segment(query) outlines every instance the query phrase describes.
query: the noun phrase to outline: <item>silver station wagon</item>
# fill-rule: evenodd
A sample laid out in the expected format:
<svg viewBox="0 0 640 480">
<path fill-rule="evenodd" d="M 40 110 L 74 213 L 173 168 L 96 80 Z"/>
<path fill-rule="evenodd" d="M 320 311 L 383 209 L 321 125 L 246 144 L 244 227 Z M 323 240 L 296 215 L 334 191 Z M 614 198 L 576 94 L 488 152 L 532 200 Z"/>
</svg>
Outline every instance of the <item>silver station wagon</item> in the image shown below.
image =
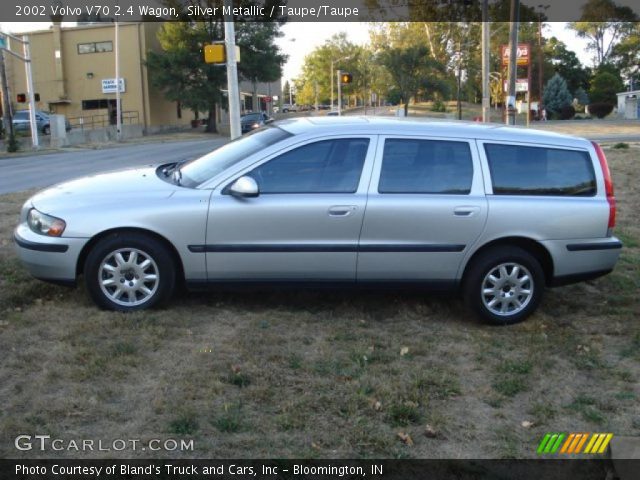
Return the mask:
<svg viewBox="0 0 640 480">
<path fill-rule="evenodd" d="M 73 284 L 81 274 L 92 298 L 100 307 L 123 311 L 143 309 L 168 299 L 179 281 L 191 286 L 234 283 L 319 282 L 337 287 L 348 284 L 414 283 L 431 288 L 459 289 L 471 309 L 491 323 L 508 324 L 522 320 L 537 308 L 545 288 L 594 278 L 612 271 L 623 245 L 611 234 L 615 223 L 615 200 L 609 170 L 601 147 L 585 139 L 493 125 L 342 117 L 287 120 L 273 123 L 188 163 L 151 166 L 95 175 L 63 183 L 36 194 L 24 204 L 15 234 L 18 253 L 31 274 L 40 279 Z"/>
</svg>

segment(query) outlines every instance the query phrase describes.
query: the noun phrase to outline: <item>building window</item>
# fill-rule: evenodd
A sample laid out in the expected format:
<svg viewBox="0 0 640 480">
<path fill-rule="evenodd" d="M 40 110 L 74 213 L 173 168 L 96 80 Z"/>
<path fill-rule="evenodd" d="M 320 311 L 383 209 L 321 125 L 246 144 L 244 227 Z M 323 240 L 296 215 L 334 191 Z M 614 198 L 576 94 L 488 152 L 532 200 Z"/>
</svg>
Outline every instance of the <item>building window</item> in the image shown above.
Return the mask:
<svg viewBox="0 0 640 480">
<path fill-rule="evenodd" d="M 105 41 L 101 42 L 82 43 L 77 45 L 78 50 L 78 54 L 99 53 L 105 52 L 109 52 L 113 51 L 113 45 L 111 41 Z"/>
<path fill-rule="evenodd" d="M 82 100 L 82 110 L 90 110 L 109 109 L 109 103 L 111 103 L 112 107 L 115 107 L 116 99 L 96 99 L 92 100 Z"/>
</svg>

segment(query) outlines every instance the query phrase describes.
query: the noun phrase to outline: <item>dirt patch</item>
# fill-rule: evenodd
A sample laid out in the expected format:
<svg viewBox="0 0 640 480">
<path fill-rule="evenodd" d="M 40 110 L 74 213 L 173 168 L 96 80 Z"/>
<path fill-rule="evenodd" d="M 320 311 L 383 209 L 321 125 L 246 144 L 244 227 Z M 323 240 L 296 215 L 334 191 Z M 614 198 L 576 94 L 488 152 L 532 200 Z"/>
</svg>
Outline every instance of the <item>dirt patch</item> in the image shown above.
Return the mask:
<svg viewBox="0 0 640 480">
<path fill-rule="evenodd" d="M 1 457 L 78 457 L 77 451 L 18 453 L 12 443 L 17 434 L 46 434 L 66 440 L 91 439 L 109 444 L 115 439 L 175 439 L 194 440 L 194 451 L 87 451 L 82 457 L 337 458 L 380 457 L 409 458 L 489 458 L 534 457 L 537 444 L 546 431 L 613 432 L 617 435 L 640 435 L 639 395 L 640 325 L 640 178 L 637 147 L 625 151 L 607 149 L 618 198 L 618 233 L 626 245 L 616 271 L 602 279 L 548 291 L 538 312 L 525 323 L 502 329 L 481 324 L 468 314 L 457 297 L 424 295 L 416 292 L 349 292 L 296 290 L 246 293 L 181 293 L 167 309 L 126 315 L 100 311 L 92 305 L 82 287 L 68 290 L 31 279 L 16 259 L 11 238 L 21 204 L 29 193 L 0 196 L 0 403 Z"/>
</svg>

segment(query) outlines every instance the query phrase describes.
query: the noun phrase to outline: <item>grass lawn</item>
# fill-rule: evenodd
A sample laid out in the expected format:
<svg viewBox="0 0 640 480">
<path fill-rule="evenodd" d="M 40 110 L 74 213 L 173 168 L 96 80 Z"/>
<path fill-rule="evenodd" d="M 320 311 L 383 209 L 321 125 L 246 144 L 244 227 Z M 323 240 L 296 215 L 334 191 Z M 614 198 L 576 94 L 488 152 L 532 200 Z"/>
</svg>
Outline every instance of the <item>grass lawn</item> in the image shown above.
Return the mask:
<svg viewBox="0 0 640 480">
<path fill-rule="evenodd" d="M 194 452 L 95 452 L 82 455 L 90 457 L 327 458 L 494 458 L 533 457 L 540 438 L 548 431 L 611 432 L 617 435 L 640 435 L 640 322 L 640 148 L 606 149 L 618 197 L 618 234 L 626 245 L 614 273 L 594 281 L 547 291 L 539 312 L 522 324 L 501 328 L 481 324 L 466 311 L 457 297 L 424 295 L 418 292 L 279 291 L 234 293 L 181 293 L 167 309 L 124 315 L 94 308 L 83 288 L 68 289 L 33 280 L 20 265 L 13 251 L 12 232 L 21 205 L 31 192 L 0 196 L 0 432 L 0 457 L 75 457 L 76 452 L 17 452 L 12 444 L 17 434 L 45 434 L 64 439 L 194 439 Z"/>
</svg>

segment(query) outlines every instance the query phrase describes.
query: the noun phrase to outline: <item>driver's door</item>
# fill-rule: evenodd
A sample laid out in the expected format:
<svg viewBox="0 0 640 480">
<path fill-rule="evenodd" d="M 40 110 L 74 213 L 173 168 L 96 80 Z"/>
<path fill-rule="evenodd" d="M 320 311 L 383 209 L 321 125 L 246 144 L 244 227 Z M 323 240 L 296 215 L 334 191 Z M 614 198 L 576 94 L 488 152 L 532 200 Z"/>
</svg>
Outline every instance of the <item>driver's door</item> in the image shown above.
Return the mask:
<svg viewBox="0 0 640 480">
<path fill-rule="evenodd" d="M 318 139 L 296 146 L 236 175 L 213 192 L 208 216 L 206 250 L 208 277 L 210 281 L 229 280 L 262 281 L 308 280 L 317 281 L 354 281 L 356 273 L 357 247 L 365 209 L 368 185 L 375 148 L 375 135 L 352 137 L 333 137 Z M 231 195 L 229 186 L 244 175 L 252 177 L 260 188 L 258 196 L 250 198 Z"/>
</svg>

